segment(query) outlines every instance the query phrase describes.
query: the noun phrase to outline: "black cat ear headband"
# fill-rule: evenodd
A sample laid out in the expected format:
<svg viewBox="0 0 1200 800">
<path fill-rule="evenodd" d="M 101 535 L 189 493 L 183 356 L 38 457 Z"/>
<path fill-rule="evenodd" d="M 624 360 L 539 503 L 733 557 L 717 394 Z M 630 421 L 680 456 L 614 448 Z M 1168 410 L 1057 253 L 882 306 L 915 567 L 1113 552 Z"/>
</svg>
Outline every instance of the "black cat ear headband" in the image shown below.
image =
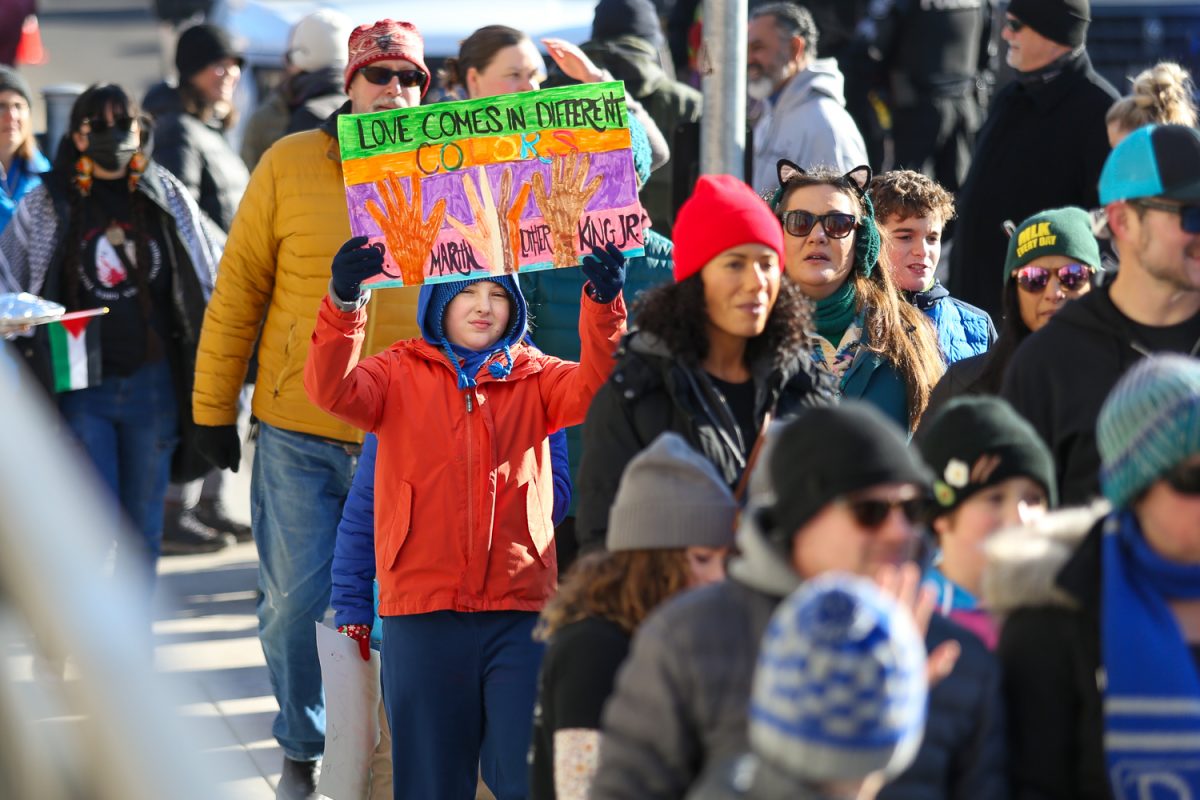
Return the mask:
<svg viewBox="0 0 1200 800">
<path fill-rule="evenodd" d="M 864 274 L 869 277 L 877 263 L 881 244 L 880 236 L 874 221 L 874 207 L 867 190 L 873 178 L 873 173 L 869 165 L 860 165 L 841 175 L 839 181 L 858 193 L 865 210 L 864 219 L 860 221 L 861 234 L 857 237 L 855 245 L 857 264 Z M 779 185 L 769 203 L 773 211 L 777 211 L 787 185 L 791 180 L 808 174 L 802 167 L 787 159 L 780 159 L 777 163 L 777 173 Z"/>
<path fill-rule="evenodd" d="M 787 159 L 780 159 L 777 164 L 778 187 L 770 201 L 772 209 L 776 208 L 788 183 L 794 179 L 808 174 L 802 167 Z M 842 175 L 839 180 L 845 183 L 857 192 L 861 198 L 867 199 L 867 190 L 873 177 L 873 172 L 869 166 L 864 164 L 856 167 Z"/>
</svg>

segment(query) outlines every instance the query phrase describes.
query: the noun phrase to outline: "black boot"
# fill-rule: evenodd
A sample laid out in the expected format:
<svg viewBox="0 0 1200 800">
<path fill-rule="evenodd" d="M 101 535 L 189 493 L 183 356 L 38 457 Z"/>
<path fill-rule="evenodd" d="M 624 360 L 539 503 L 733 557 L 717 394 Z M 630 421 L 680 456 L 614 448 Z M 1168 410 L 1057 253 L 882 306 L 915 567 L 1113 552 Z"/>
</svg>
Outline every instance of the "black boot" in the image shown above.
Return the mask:
<svg viewBox="0 0 1200 800">
<path fill-rule="evenodd" d="M 316 800 L 317 796 L 316 787 L 319 761 L 296 761 L 284 756 L 282 771 L 276 793 L 277 800 Z"/>
<path fill-rule="evenodd" d="M 219 532 L 232 535 L 237 542 L 248 542 L 253 540 L 250 526 L 236 521 L 230 518 L 221 499 L 217 498 L 201 498 L 194 510 L 195 517 L 203 524 Z"/>
<path fill-rule="evenodd" d="M 224 549 L 232 544 L 234 538 L 217 531 L 200 522 L 191 510 L 182 508 L 181 504 L 168 501 L 164 508 L 164 527 L 161 553 L 165 556 L 210 553 Z"/>
</svg>

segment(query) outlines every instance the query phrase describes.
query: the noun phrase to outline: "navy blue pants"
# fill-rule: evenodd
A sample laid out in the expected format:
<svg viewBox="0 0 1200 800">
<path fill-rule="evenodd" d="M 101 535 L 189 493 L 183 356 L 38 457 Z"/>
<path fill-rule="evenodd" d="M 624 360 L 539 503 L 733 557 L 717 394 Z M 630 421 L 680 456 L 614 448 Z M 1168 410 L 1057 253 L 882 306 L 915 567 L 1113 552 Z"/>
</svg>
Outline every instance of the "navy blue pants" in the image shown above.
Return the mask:
<svg viewBox="0 0 1200 800">
<path fill-rule="evenodd" d="M 443 611 L 416 615 L 383 617 L 382 684 L 386 713 L 392 733 L 393 787 L 395 800 L 474 800 L 478 769 L 497 800 L 523 800 L 528 794 L 527 756 L 543 645 L 531 637 L 538 614 L 531 612 L 461 612 Z"/>
</svg>

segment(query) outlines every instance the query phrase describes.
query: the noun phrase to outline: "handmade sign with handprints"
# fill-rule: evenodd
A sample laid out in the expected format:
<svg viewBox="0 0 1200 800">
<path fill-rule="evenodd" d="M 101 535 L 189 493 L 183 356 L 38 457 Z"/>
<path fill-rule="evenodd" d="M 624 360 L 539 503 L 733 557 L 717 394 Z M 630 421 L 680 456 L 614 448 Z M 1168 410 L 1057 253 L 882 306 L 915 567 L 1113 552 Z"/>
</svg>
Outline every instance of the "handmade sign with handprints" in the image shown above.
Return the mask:
<svg viewBox="0 0 1200 800">
<path fill-rule="evenodd" d="M 359 115 L 342 115 L 337 122 L 352 233 L 386 245 L 384 274 L 366 283 L 372 288 L 452 281 L 473 277 L 574 266 L 595 247 L 614 242 L 628 258 L 643 254 L 642 226 L 623 83 L 613 81 Z"/>
</svg>

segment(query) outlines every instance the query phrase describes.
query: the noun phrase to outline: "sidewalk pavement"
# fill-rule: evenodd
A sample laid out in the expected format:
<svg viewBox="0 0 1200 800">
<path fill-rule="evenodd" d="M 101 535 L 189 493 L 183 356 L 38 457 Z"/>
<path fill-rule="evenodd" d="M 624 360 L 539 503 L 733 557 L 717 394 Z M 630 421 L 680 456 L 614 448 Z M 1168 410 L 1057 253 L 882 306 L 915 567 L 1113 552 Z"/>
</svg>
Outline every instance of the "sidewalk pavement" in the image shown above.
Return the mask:
<svg viewBox="0 0 1200 800">
<path fill-rule="evenodd" d="M 224 779 L 222 797 L 232 800 L 271 800 L 284 757 L 270 731 L 277 710 L 257 633 L 255 595 L 257 556 L 253 543 L 246 543 L 212 554 L 163 558 L 159 566 L 159 591 L 161 612 L 153 628 L 158 668 L 181 679 L 185 695 L 181 714 L 197 721 L 205 745 L 203 758 L 212 759 L 214 768 Z"/>
</svg>

